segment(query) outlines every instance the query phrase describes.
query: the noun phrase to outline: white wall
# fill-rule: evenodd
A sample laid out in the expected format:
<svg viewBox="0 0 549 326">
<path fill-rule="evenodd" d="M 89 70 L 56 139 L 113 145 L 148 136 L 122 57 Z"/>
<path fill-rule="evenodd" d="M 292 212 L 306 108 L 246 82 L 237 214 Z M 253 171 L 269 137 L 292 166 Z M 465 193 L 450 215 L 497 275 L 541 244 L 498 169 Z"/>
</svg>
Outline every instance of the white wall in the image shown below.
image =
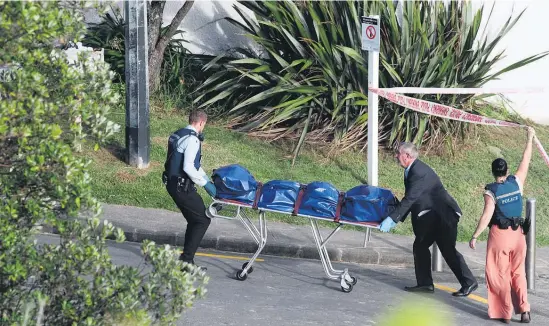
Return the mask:
<svg viewBox="0 0 549 326">
<path fill-rule="evenodd" d="M 192 53 L 216 55 L 233 47 L 248 47 L 254 45 L 248 38 L 243 35 L 243 31 L 225 20 L 225 16 L 241 21 L 237 12 L 233 7 L 236 1 L 230 0 L 200 0 L 195 2 L 188 14 L 184 19 L 180 27 L 185 33 L 185 39 L 190 42 L 186 46 Z M 164 22 L 170 22 L 177 12 L 183 5 L 185 1 L 169 1 L 166 5 L 164 11 Z M 250 11 L 241 6 L 249 15 L 253 15 Z"/>
<path fill-rule="evenodd" d="M 188 50 L 195 54 L 204 54 L 215 55 L 234 47 L 247 47 L 255 45 L 248 38 L 242 35 L 242 31 L 223 19 L 227 16 L 242 22 L 238 14 L 232 7 L 237 2 L 233 0 L 196 0 L 189 12 L 179 27 L 180 30 L 184 31 L 183 38 L 189 43 L 185 43 Z M 164 10 L 164 25 L 170 23 L 177 12 L 184 4 L 186 0 L 167 0 Z M 85 21 L 89 23 L 97 23 L 101 21 L 95 10 L 88 10 L 85 14 Z M 114 1 L 113 6 L 114 8 L 118 7 L 123 17 L 124 11 L 123 1 Z M 240 5 L 248 15 L 253 15 L 250 11 Z"/>
</svg>

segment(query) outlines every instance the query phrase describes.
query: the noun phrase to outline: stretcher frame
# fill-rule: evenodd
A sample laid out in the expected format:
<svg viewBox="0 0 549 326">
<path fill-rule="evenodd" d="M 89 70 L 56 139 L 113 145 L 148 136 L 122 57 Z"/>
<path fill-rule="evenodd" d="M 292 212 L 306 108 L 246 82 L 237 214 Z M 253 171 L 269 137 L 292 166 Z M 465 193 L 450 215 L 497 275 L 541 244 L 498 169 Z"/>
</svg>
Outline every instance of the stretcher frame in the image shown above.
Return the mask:
<svg viewBox="0 0 549 326">
<path fill-rule="evenodd" d="M 351 225 L 375 229 L 379 229 L 380 223 L 376 222 L 356 222 L 344 221 L 340 219 L 336 221 L 332 218 L 312 216 L 281 211 L 263 208 L 257 208 L 252 205 L 232 200 L 212 198 L 212 202 L 209 206 L 206 211 L 207 216 L 211 218 L 222 218 L 232 220 L 239 220 L 246 228 L 259 247 L 250 260 L 243 265 L 241 270 L 237 271 L 236 276 L 237 279 L 243 281 L 247 279 L 247 275 L 253 272 L 253 264 L 265 246 L 267 239 L 267 231 L 265 213 L 270 212 L 308 218 L 310 222 L 314 240 L 319 253 L 323 268 L 327 277 L 333 280 L 339 280 L 343 292 L 348 293 L 352 291 L 353 287 L 357 282 L 357 278 L 350 275 L 348 269 L 339 270 L 334 268 L 331 262 L 326 246 L 330 239 L 345 225 Z M 323 220 L 332 222 L 337 224 L 333 231 L 324 239 L 320 231 L 317 220 Z M 243 208 L 253 209 L 259 212 L 259 231 L 255 226 L 243 210 Z M 218 205 L 226 205 L 236 207 L 236 211 L 235 216 L 220 215 L 216 207 Z"/>
<path fill-rule="evenodd" d="M 265 216 L 265 212 L 261 211 L 259 213 L 259 230 L 245 213 L 244 208 L 253 209 L 254 206 L 230 200 L 223 200 L 212 198 L 213 201 L 206 210 L 206 215 L 210 218 L 222 218 L 230 220 L 237 220 L 241 222 L 250 234 L 258 246 L 258 248 L 249 261 L 243 264 L 241 270 L 237 271 L 236 276 L 237 279 L 243 281 L 247 279 L 247 276 L 253 272 L 253 264 L 265 246 L 267 239 L 267 228 Z M 233 206 L 237 208 L 234 216 L 230 216 L 218 214 L 218 210 L 215 205 L 228 206 Z"/>
</svg>

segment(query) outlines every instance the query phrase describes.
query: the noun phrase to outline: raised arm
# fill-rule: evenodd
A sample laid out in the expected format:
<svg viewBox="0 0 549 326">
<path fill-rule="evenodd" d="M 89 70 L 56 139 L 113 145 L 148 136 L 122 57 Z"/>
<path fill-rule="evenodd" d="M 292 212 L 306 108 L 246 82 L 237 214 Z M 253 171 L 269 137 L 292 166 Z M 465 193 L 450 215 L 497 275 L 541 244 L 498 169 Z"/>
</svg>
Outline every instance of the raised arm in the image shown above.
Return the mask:
<svg viewBox="0 0 549 326">
<path fill-rule="evenodd" d="M 526 145 L 526 147 L 524 151 L 522 160 L 516 173 L 516 177 L 517 176 L 524 186 L 526 179 L 532 154 L 532 143 L 535 132 L 533 128 L 532 127 L 528 127 L 528 139 Z"/>
</svg>

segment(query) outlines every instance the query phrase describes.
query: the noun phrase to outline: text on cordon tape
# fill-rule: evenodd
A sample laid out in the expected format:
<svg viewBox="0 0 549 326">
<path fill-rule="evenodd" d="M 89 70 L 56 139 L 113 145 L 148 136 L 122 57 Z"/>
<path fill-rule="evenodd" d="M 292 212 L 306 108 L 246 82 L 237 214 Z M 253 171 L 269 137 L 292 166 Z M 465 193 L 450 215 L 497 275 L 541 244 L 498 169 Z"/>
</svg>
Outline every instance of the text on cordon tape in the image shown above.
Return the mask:
<svg viewBox="0 0 549 326">
<path fill-rule="evenodd" d="M 471 113 L 466 112 L 462 110 L 445 105 L 424 100 L 412 98 L 398 93 L 392 89 L 382 89 L 369 87 L 369 91 L 370 91 L 392 102 L 417 112 L 448 119 L 479 124 L 495 126 L 522 127 L 527 127 L 527 126 L 505 121 L 494 119 Z M 548 167 L 549 167 L 549 157 L 538 138 L 534 136 L 535 143 L 537 148 Z"/>
</svg>

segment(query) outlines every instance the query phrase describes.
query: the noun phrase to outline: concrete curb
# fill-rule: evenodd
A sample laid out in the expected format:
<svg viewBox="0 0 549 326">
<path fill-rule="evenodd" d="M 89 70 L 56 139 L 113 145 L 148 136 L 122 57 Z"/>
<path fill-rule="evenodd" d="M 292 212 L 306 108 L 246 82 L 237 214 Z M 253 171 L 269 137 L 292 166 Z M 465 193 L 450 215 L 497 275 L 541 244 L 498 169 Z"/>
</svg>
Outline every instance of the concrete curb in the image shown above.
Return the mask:
<svg viewBox="0 0 549 326">
<path fill-rule="evenodd" d="M 372 232 L 371 241 L 363 248 L 364 232 L 353 230 L 343 229 L 332 237 L 326 248 L 333 263 L 341 262 L 393 267 L 413 267 L 414 263 L 412 250 L 414 238 L 410 236 Z M 183 247 L 186 227 L 186 222 L 179 212 L 162 209 L 144 208 L 121 205 L 104 204 L 100 220 L 107 220 L 124 231 L 127 241 L 139 243 L 146 239 L 161 245 L 168 244 L 172 246 Z M 310 226 L 306 225 L 289 224 L 268 219 L 267 226 L 268 238 L 261 255 L 321 260 L 312 235 Z M 200 249 L 211 249 L 220 251 L 241 253 L 250 256 L 257 250 L 257 245 L 248 233 L 238 221 L 231 221 L 221 218 L 214 218 L 200 245 Z M 471 250 L 466 243 L 457 242 L 456 248 L 462 255 L 480 283 L 484 282 L 484 271 L 486 242 L 477 242 L 477 250 Z M 549 278 L 543 271 L 549 270 L 549 247 L 537 247 L 536 256 L 537 279 L 541 281 Z M 443 265 L 443 273 L 434 273 L 433 277 L 440 280 L 448 279 L 453 281 L 454 277 L 444 260 Z M 35 228 L 41 233 L 58 234 L 57 230 L 43 225 Z M 330 227 L 321 227 L 320 232 L 325 236 L 334 230 Z M 82 219 L 90 216 L 82 215 Z"/>
<path fill-rule="evenodd" d="M 401 267 L 414 267 L 413 255 L 396 249 L 390 250 L 380 250 L 366 246 L 365 248 L 339 248 L 331 247 L 328 243 L 327 250 L 332 262 L 342 262 Z M 247 254 L 253 254 L 257 249 L 258 245 L 250 238 L 233 237 L 222 235 L 217 236 L 206 233 L 200 245 L 200 249 L 212 249 L 220 251 L 233 252 Z M 126 237 L 126 241 L 140 243 L 145 240 L 149 240 L 161 245 L 168 244 L 172 246 L 183 247 L 184 241 L 184 232 L 173 232 L 150 230 L 135 228 L 130 228 L 119 225 L 114 221 L 111 221 L 114 225 L 123 229 Z M 314 243 L 294 244 L 290 244 L 270 243 L 268 239 L 266 244 L 260 255 L 267 255 L 296 258 L 320 260 L 318 249 Z M 59 234 L 54 228 L 44 226 L 40 228 L 40 233 L 55 234 Z"/>
<path fill-rule="evenodd" d="M 324 238 L 331 234 L 330 242 L 325 246 L 332 261 L 396 267 L 414 267 L 413 251 L 414 237 L 373 231 L 371 235 L 371 241 L 363 248 L 364 232 L 351 229 L 345 227 L 334 234 L 334 225 L 321 226 L 319 230 Z M 123 205 L 103 204 L 100 220 L 107 220 L 124 231 L 127 241 L 139 243 L 147 239 L 161 245 L 168 244 L 172 246 L 183 247 L 186 228 L 186 222 L 180 212 L 153 208 L 143 208 Z M 305 224 L 290 224 L 267 218 L 267 241 L 261 255 L 320 260 L 320 257 L 314 241 L 310 226 Z M 210 249 L 221 251 L 241 253 L 250 256 L 257 250 L 257 244 L 238 220 L 223 218 L 213 218 L 200 246 L 201 250 Z M 484 271 L 486 243 L 479 241 L 477 250 L 470 249 L 467 243 L 456 243 L 456 249 L 462 254 L 471 270 Z M 537 257 L 542 258 L 549 257 L 549 247 L 537 249 Z M 536 269 L 540 271 L 546 268 L 549 260 L 538 259 Z M 257 224 L 253 211 L 250 211 L 251 223 Z M 445 261 L 443 261 L 443 272 L 451 272 Z M 57 233 L 53 230 L 42 228 L 42 232 Z"/>
</svg>

